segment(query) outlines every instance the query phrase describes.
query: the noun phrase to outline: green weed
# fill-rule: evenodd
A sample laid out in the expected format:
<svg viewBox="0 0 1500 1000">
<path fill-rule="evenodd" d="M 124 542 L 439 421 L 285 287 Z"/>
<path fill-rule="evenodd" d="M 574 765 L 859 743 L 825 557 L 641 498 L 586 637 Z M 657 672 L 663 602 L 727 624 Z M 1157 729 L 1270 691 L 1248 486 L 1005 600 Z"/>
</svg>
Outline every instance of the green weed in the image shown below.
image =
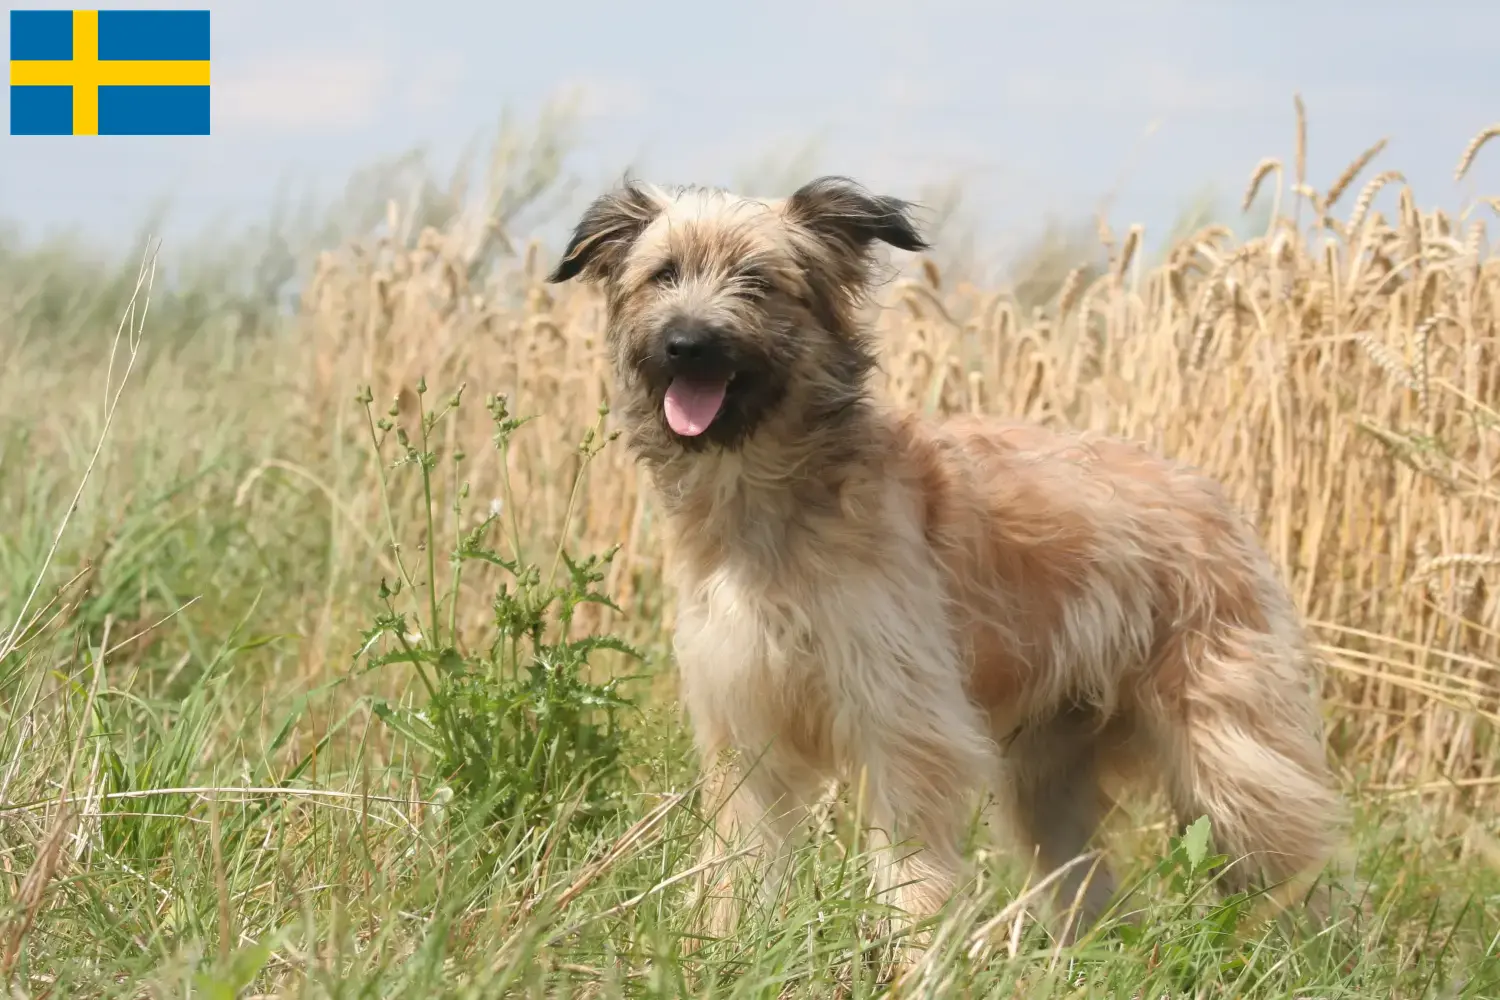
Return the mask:
<svg viewBox="0 0 1500 1000">
<path fill-rule="evenodd" d="M 426 705 L 414 709 L 377 698 L 373 710 L 387 725 L 435 755 L 438 772 L 456 791 L 459 809 L 481 802 L 491 818 L 527 827 L 566 803 L 570 822 L 593 825 L 621 808 L 627 782 L 619 715 L 635 706 L 619 689 L 628 678 L 616 676 L 598 684 L 587 680 L 590 656 L 604 649 L 639 660 L 641 654 L 618 637 L 606 634 L 573 636 L 576 610 L 588 602 L 619 610 L 598 588 L 614 550 L 575 561 L 559 541 L 546 572 L 527 553 L 518 523 L 511 519 L 507 555 L 500 552 L 497 527 L 516 501 L 507 478 L 501 507 L 452 540 L 446 594 L 440 596 L 434 537 L 435 473 L 441 461 L 433 433 L 442 420 L 462 407 L 462 387 L 436 412 L 427 411 L 425 379 L 415 387 L 419 404 L 415 438 L 397 423 L 398 407 L 376 419 L 368 387 L 359 396 L 376 456 L 398 578 L 379 585 L 382 612 L 362 635 L 361 654 L 370 670 L 401 663 L 412 667 L 427 696 Z M 419 588 L 403 558 L 389 500 L 387 472 L 408 469 L 420 476 L 427 537 L 416 572 L 426 574 Z M 509 577 L 494 591 L 490 634 L 461 643 L 457 625 L 463 572 L 471 562 L 497 567 Z M 502 469 L 508 462 L 511 439 L 528 421 L 511 416 L 505 396 L 493 395 L 486 402 Z M 600 425 L 584 436 L 573 490 L 576 494 L 589 462 L 607 442 L 600 440 L 605 410 L 600 409 Z M 455 524 L 463 524 L 469 488 L 459 477 L 465 454 L 456 450 L 449 457 L 458 487 L 451 503 Z M 401 610 L 402 595 L 412 598 L 422 589 L 428 598 Z M 393 442 L 397 458 L 386 464 L 387 446 Z"/>
</svg>

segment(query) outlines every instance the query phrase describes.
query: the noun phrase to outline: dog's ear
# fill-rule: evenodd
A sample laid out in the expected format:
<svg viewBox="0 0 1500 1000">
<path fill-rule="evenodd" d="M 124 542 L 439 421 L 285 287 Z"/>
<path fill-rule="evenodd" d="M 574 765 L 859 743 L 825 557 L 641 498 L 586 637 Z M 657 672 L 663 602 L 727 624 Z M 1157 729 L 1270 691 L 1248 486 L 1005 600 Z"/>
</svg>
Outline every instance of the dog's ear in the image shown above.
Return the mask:
<svg viewBox="0 0 1500 1000">
<path fill-rule="evenodd" d="M 786 216 L 801 225 L 821 240 L 860 258 L 868 251 L 870 244 L 877 240 L 907 251 L 921 251 L 930 248 L 911 219 L 911 204 L 893 197 L 874 195 L 846 177 L 825 176 L 808 182 L 787 199 L 784 209 Z"/>
<path fill-rule="evenodd" d="M 637 184 L 627 181 L 621 188 L 598 197 L 584 213 L 574 230 L 560 262 L 546 280 L 551 283 L 561 283 L 580 275 L 587 281 L 611 275 L 640 234 L 662 209 L 658 201 Z"/>
</svg>

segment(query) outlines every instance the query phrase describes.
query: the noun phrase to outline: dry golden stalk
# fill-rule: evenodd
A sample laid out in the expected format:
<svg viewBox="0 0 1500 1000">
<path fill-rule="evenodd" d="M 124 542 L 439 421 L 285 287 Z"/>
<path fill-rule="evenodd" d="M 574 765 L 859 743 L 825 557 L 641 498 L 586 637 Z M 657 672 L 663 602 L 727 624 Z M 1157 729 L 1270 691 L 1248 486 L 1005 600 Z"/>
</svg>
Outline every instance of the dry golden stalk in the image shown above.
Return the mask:
<svg viewBox="0 0 1500 1000">
<path fill-rule="evenodd" d="M 1058 296 L 1057 319 L 1063 318 L 1077 302 L 1079 295 L 1083 292 L 1082 281 L 1083 275 L 1085 270 L 1083 266 L 1077 266 L 1070 270 L 1063 282 Z"/>
<path fill-rule="evenodd" d="M 1425 582 L 1442 570 L 1448 568 L 1460 567 L 1473 568 L 1490 568 L 1500 566 L 1500 554 L 1452 553 L 1426 560 L 1420 564 L 1408 582 L 1414 585 Z"/>
<path fill-rule="evenodd" d="M 1167 272 L 1168 287 L 1174 305 L 1180 309 L 1186 309 L 1189 301 L 1185 282 L 1182 270 L 1172 266 Z"/>
<path fill-rule="evenodd" d="M 71 803 L 65 800 L 45 837 L 37 845 L 33 862 L 22 880 L 14 900 L 14 909 L 18 912 L 6 925 L 0 943 L 0 978 L 10 979 L 22 945 L 35 924 L 38 915 L 46 899 L 48 889 L 62 862 L 62 848 L 73 827 L 76 812 Z"/>
<path fill-rule="evenodd" d="M 1490 140 L 1500 136 L 1500 122 L 1489 126 L 1478 133 L 1465 148 L 1455 170 L 1455 181 L 1461 180 L 1467 172 L 1481 148 Z"/>
<path fill-rule="evenodd" d="M 1405 177 L 1398 171 L 1392 170 L 1380 173 L 1367 182 L 1356 199 L 1355 205 L 1349 220 L 1349 230 L 1351 234 L 1357 233 L 1365 218 L 1374 199 L 1385 185 L 1397 181 L 1405 183 Z"/>
<path fill-rule="evenodd" d="M 1418 262 L 1421 256 L 1423 243 L 1422 234 L 1423 222 L 1421 214 L 1415 203 L 1410 187 L 1404 185 L 1401 190 L 1399 206 L 1402 236 L 1406 254 Z"/>
<path fill-rule="evenodd" d="M 1329 189 L 1324 199 L 1324 210 L 1330 210 L 1354 180 L 1385 147 L 1388 141 L 1385 137 L 1367 149 L 1345 168 Z"/>
<path fill-rule="evenodd" d="M 934 262 L 929 258 L 924 257 L 921 262 L 921 266 L 924 277 L 933 290 L 941 290 L 942 285 L 941 280 L 941 275 L 938 268 Z"/>
<path fill-rule="evenodd" d="M 1469 230 L 1464 246 L 1464 253 L 1466 257 L 1472 259 L 1475 263 L 1479 263 L 1479 257 L 1485 234 L 1485 226 L 1483 220 L 1476 219 L 1470 223 Z"/>
<path fill-rule="evenodd" d="M 1410 372 L 1388 347 L 1378 341 L 1369 332 L 1361 332 L 1354 335 L 1354 339 L 1374 363 L 1393 380 L 1410 389 L 1416 389 L 1415 382 Z"/>
<path fill-rule="evenodd" d="M 1128 231 L 1115 266 L 1113 276 L 1116 283 L 1121 282 L 1140 243 L 1143 235 L 1143 227 L 1135 223 Z"/>
<path fill-rule="evenodd" d="M 1278 187 L 1281 183 L 1280 178 L 1283 171 L 1283 165 L 1278 158 L 1268 157 L 1263 159 L 1256 165 L 1243 196 L 1241 206 L 1241 212 L 1248 212 L 1258 193 L 1261 184 L 1265 177 L 1274 171 L 1278 174 Z"/>
<path fill-rule="evenodd" d="M 1440 314 L 1430 317 L 1418 326 L 1414 333 L 1414 352 L 1411 383 L 1418 396 L 1419 406 L 1424 419 L 1431 417 L 1430 403 L 1429 356 L 1431 333 L 1440 323 L 1449 317 Z"/>
<path fill-rule="evenodd" d="M 1315 210 L 1320 217 L 1325 214 L 1321 197 L 1317 191 L 1306 183 L 1297 183 L 1292 189 L 1294 193 L 1304 198 L 1312 204 Z"/>
<path fill-rule="evenodd" d="M 1305 186 L 1307 180 L 1306 165 L 1307 140 L 1306 117 L 1305 106 L 1299 92 L 1294 97 L 1296 117 L 1295 173 L 1294 182 L 1299 187 Z"/>
</svg>

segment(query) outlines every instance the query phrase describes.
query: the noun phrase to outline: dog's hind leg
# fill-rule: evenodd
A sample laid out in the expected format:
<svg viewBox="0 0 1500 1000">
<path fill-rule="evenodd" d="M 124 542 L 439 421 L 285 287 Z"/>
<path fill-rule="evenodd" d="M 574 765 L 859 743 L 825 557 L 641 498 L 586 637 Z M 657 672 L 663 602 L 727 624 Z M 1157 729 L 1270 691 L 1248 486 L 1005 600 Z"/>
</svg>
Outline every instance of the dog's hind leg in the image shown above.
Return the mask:
<svg viewBox="0 0 1500 1000">
<path fill-rule="evenodd" d="M 1010 740 L 1005 752 L 1008 781 L 1004 783 L 1011 818 L 1025 847 L 1034 852 L 1044 877 L 1067 865 L 1047 895 L 1064 918 L 1056 933 L 1068 944 L 1102 915 L 1116 889 L 1113 874 L 1101 858 L 1085 856 L 1108 802 L 1099 788 L 1099 757 L 1103 735 L 1096 712 L 1071 705 L 1040 721 L 1027 724 Z"/>
</svg>

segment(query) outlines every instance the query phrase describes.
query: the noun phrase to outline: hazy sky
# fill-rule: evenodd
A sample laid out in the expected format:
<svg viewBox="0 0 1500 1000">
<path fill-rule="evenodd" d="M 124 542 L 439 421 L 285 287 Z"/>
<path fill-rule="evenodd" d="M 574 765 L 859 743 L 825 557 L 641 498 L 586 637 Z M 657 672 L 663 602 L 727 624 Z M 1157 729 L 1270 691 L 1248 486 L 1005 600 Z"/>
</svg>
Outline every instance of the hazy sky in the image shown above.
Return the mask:
<svg viewBox="0 0 1500 1000">
<path fill-rule="evenodd" d="M 0 218 L 20 222 L 31 237 L 67 229 L 111 242 L 131 236 L 151 204 L 170 195 L 174 225 L 196 230 L 224 216 L 251 222 L 263 214 L 277 183 L 291 177 L 334 194 L 353 169 L 422 144 L 442 162 L 469 140 L 491 133 L 504 107 L 528 115 L 565 90 L 579 95 L 586 115 L 573 168 L 590 190 L 629 167 L 650 180 L 723 183 L 816 140 L 818 169 L 850 174 L 887 193 L 911 195 L 928 183 L 962 181 L 968 219 L 998 245 L 1033 231 L 1048 214 L 1087 216 L 1107 191 L 1119 188 L 1110 216 L 1118 229 L 1138 220 L 1158 234 L 1205 187 L 1235 204 L 1253 165 L 1264 155 L 1291 157 L 1294 90 L 1309 106 L 1311 178 L 1320 189 L 1374 139 L 1391 137 L 1376 169 L 1402 169 L 1423 204 L 1454 204 L 1475 193 L 1500 193 L 1500 146 L 1487 151 L 1462 190 L 1451 179 L 1458 152 L 1477 130 L 1500 119 L 1500 2 L 1277 2 L 961 2 L 957 0 L 767 0 L 738 4 L 669 0 L 535 2 L 327 0 L 232 0 L 213 4 L 212 137 L 0 137 Z M 200 7 L 204 4 L 151 0 L 145 7 Z"/>
</svg>

